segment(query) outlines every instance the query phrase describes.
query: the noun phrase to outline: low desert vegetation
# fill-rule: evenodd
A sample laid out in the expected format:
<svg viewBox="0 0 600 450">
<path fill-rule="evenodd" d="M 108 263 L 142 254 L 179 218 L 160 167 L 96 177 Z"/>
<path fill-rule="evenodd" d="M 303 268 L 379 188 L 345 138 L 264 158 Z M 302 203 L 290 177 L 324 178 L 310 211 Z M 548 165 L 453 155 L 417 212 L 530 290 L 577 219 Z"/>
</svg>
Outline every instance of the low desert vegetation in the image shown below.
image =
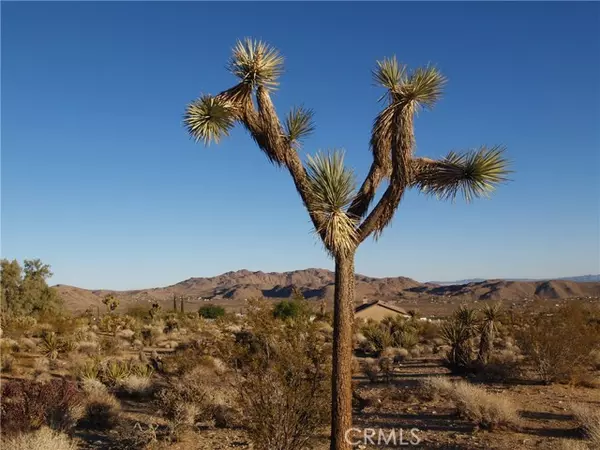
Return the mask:
<svg viewBox="0 0 600 450">
<path fill-rule="evenodd" d="M 0 355 L 2 383 L 2 444 L 10 448 L 33 448 L 45 439 L 56 449 L 88 446 L 70 436 L 99 435 L 131 448 L 152 448 L 184 445 L 206 431 L 236 435 L 255 448 L 289 450 L 326 447 L 331 403 L 332 320 L 322 307 L 304 299 L 297 289 L 290 299 L 274 303 L 262 299 L 248 301 L 242 314 L 232 315 L 216 305 L 204 305 L 196 312 L 174 311 L 155 303 L 121 312 L 122 306 L 103 308 L 76 316 L 40 308 L 28 316 L 11 309 L 1 318 Z M 409 317 L 393 316 L 380 320 L 354 323 L 352 372 L 355 379 L 352 397 L 357 414 L 371 414 L 390 407 L 403 411 L 410 404 L 449 411 L 445 420 L 469 422 L 474 427 L 489 431 L 517 429 L 524 418 L 516 412 L 524 408 L 510 394 L 512 383 L 544 383 L 549 388 L 567 383 L 590 394 L 597 391 L 600 368 L 599 312 L 596 304 L 573 301 L 559 306 L 537 305 L 535 309 L 507 310 L 490 303 L 475 309 L 472 304 L 459 307 L 446 320 L 422 320 L 417 313 Z M 593 412 L 585 412 L 582 406 L 573 406 L 573 429 L 579 430 L 578 439 L 565 440 L 565 445 L 595 448 L 598 431 Z M 423 366 L 452 373 L 425 379 L 418 387 L 398 387 L 397 383 L 413 367 Z M 145 413 L 133 422 L 130 406 Z"/>
<path fill-rule="evenodd" d="M 581 404 L 574 404 L 571 408 L 573 413 L 586 440 L 584 445 L 585 445 L 590 449 L 595 449 L 600 448 L 600 409 Z"/>
<path fill-rule="evenodd" d="M 499 394 L 490 393 L 482 387 L 461 380 L 452 382 L 444 378 L 439 377 L 425 380 L 422 384 L 421 389 L 422 394 L 425 398 L 432 399 L 442 398 L 450 400 L 454 405 L 459 416 L 464 418 L 484 429 L 493 430 L 499 427 L 510 427 L 518 424 L 518 415 L 516 406 L 511 400 Z"/>
<path fill-rule="evenodd" d="M 78 450 L 78 443 L 74 441 L 67 435 L 53 430 L 47 427 L 43 427 L 35 431 L 27 434 L 22 434 L 15 437 L 3 440 L 2 443 L 7 449 L 16 450 Z"/>
<path fill-rule="evenodd" d="M 207 319 L 216 319 L 225 315 L 225 308 L 215 305 L 207 305 L 199 308 L 198 312 L 201 317 Z"/>
</svg>

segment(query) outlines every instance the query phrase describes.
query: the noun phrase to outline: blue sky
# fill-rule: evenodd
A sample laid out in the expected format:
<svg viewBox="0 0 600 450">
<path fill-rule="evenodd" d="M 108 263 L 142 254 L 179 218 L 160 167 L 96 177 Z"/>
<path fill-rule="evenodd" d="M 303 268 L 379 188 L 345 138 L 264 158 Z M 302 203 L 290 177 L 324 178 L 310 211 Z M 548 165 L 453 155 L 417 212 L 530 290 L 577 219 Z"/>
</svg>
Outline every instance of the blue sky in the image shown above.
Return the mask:
<svg viewBox="0 0 600 450">
<path fill-rule="evenodd" d="M 194 276 L 210 276 L 234 269 L 277 271 L 334 266 L 312 234 L 308 218 L 287 174 L 270 165 L 241 128 L 220 145 L 207 148 L 191 142 L 181 124 L 185 105 L 201 93 L 216 93 L 236 83 L 224 67 L 236 39 L 250 36 L 263 39 L 279 48 L 286 58 L 286 71 L 274 99 L 281 113 L 299 103 L 315 109 L 316 133 L 306 141 L 303 153 L 329 148 L 343 148 L 360 181 L 372 160 L 367 146 L 371 124 L 379 108 L 380 90 L 373 86 L 370 73 L 377 59 L 393 55 L 412 67 L 434 62 L 449 79 L 443 98 L 433 111 L 421 113 L 416 122 L 417 154 L 435 157 L 484 144 L 505 144 L 513 164 L 512 182 L 499 188 L 490 201 L 444 203 L 414 192 L 405 197 L 392 225 L 378 242 L 366 241 L 357 253 L 356 271 L 371 276 L 409 276 L 421 281 L 485 277 L 556 277 L 600 272 L 599 213 L 600 175 L 600 5 L 596 3 L 237 3 L 2 3 L 1 24 L 2 257 L 21 259 L 38 257 L 53 266 L 53 283 L 118 289 L 163 286 Z"/>
</svg>

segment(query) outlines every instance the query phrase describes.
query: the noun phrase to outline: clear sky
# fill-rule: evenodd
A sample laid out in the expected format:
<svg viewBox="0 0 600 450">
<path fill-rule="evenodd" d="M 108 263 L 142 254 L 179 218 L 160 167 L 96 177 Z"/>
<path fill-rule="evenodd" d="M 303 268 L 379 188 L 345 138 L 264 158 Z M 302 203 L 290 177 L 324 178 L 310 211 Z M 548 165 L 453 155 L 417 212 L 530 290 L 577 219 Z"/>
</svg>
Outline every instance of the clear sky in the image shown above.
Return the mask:
<svg viewBox="0 0 600 450">
<path fill-rule="evenodd" d="M 277 271 L 334 266 L 312 234 L 308 218 L 288 174 L 270 165 L 242 128 L 219 145 L 206 148 L 189 140 L 181 122 L 186 104 L 201 93 L 216 93 L 236 83 L 224 68 L 236 39 L 250 36 L 263 39 L 279 48 L 286 58 L 286 71 L 274 99 L 280 113 L 299 103 L 314 109 L 317 129 L 302 152 L 338 147 L 346 149 L 348 162 L 362 180 L 372 159 L 367 142 L 381 91 L 373 85 L 370 72 L 376 60 L 393 54 L 412 67 L 434 62 L 449 79 L 444 96 L 433 111 L 420 114 L 416 122 L 417 154 L 434 157 L 484 144 L 505 144 L 513 164 L 512 182 L 499 188 L 494 197 L 469 204 L 443 203 L 414 192 L 405 197 L 392 225 L 378 242 L 367 241 L 357 253 L 356 271 L 371 276 L 409 276 L 421 281 L 485 277 L 559 277 L 599 272 L 600 118 L 600 3 L 178 3 L 122 2 L 2 3 L 1 26 L 2 257 L 20 259 L 38 257 L 54 268 L 53 282 L 92 288 L 126 289 L 166 285 L 194 276 L 211 276 L 234 269 Z"/>
</svg>

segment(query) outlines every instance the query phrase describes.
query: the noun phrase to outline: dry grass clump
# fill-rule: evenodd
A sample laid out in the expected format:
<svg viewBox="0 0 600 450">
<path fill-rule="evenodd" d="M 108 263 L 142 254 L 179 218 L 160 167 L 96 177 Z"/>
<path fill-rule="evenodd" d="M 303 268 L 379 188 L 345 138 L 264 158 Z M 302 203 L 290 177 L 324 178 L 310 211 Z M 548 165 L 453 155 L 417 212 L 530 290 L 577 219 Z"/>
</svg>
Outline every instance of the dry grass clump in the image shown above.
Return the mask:
<svg viewBox="0 0 600 450">
<path fill-rule="evenodd" d="M 38 349 L 38 345 L 33 339 L 25 337 L 21 337 L 18 342 L 19 344 L 20 349 L 25 352 L 34 352 Z"/>
<path fill-rule="evenodd" d="M 573 404 L 571 408 L 575 418 L 584 434 L 589 441 L 588 441 L 590 448 L 595 449 L 600 448 L 600 409 L 596 408 L 591 408 L 590 406 L 579 404 Z"/>
<path fill-rule="evenodd" d="M 500 395 L 490 393 L 480 387 L 461 380 L 453 382 L 441 377 L 433 377 L 427 379 L 422 383 L 421 390 L 424 396 L 429 399 L 435 399 L 440 397 L 450 399 L 454 404 L 459 415 L 485 429 L 492 430 L 498 427 L 508 427 L 514 425 L 518 422 L 518 415 L 516 407 L 509 399 Z"/>
<path fill-rule="evenodd" d="M 77 443 L 69 438 L 66 434 L 54 431 L 47 427 L 43 427 L 38 430 L 30 433 L 20 435 L 16 437 L 2 441 L 2 447 L 11 450 L 77 450 Z"/>
<path fill-rule="evenodd" d="M 79 352 L 86 355 L 90 355 L 90 356 L 98 353 L 99 351 L 99 346 L 98 342 L 94 341 L 80 341 L 77 343 L 76 350 Z"/>
<path fill-rule="evenodd" d="M 435 377 L 428 377 L 421 382 L 419 389 L 419 393 L 422 398 L 429 401 L 437 400 L 441 398 L 447 398 L 453 387 L 452 381 L 445 377 L 437 376 Z"/>
<path fill-rule="evenodd" d="M 479 425 L 480 427 L 491 430 L 499 426 L 510 426 L 516 424 L 518 420 L 518 415 L 516 407 L 508 398 L 495 394 L 489 393 L 484 389 L 466 382 L 455 382 L 450 395 L 457 408 L 459 415 Z"/>
<path fill-rule="evenodd" d="M 13 371 L 14 367 L 15 360 L 14 356 L 10 353 L 2 352 L 0 352 L 0 370 L 4 373 L 10 373 Z"/>
<path fill-rule="evenodd" d="M 83 422 L 87 427 L 98 429 L 106 429 L 111 428 L 115 425 L 120 414 L 121 406 L 117 398 L 113 395 L 107 392 L 100 390 L 96 390 L 89 394 L 85 404 L 85 412 Z"/>
<path fill-rule="evenodd" d="M 81 387 L 86 394 L 91 394 L 99 392 L 102 393 L 107 392 L 107 387 L 100 380 L 93 378 L 84 378 L 81 383 Z"/>
<path fill-rule="evenodd" d="M 154 386 L 150 377 L 148 376 L 141 376 L 133 374 L 126 377 L 119 382 L 119 386 L 120 390 L 130 395 L 139 397 L 143 397 L 149 395 L 153 390 Z"/>
</svg>

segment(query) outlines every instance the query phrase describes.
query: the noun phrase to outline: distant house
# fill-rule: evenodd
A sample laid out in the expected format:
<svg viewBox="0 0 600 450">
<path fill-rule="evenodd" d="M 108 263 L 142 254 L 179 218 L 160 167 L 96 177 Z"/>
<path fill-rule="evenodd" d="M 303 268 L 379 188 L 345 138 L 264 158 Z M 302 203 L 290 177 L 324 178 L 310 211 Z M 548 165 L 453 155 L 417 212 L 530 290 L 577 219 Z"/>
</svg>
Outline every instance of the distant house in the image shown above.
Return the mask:
<svg viewBox="0 0 600 450">
<path fill-rule="evenodd" d="M 387 316 L 391 316 L 400 315 L 406 318 L 410 317 L 407 311 L 399 307 L 377 300 L 370 302 L 364 303 L 355 308 L 354 313 L 355 319 L 360 319 L 365 320 L 372 319 L 376 321 L 380 321 Z"/>
</svg>

